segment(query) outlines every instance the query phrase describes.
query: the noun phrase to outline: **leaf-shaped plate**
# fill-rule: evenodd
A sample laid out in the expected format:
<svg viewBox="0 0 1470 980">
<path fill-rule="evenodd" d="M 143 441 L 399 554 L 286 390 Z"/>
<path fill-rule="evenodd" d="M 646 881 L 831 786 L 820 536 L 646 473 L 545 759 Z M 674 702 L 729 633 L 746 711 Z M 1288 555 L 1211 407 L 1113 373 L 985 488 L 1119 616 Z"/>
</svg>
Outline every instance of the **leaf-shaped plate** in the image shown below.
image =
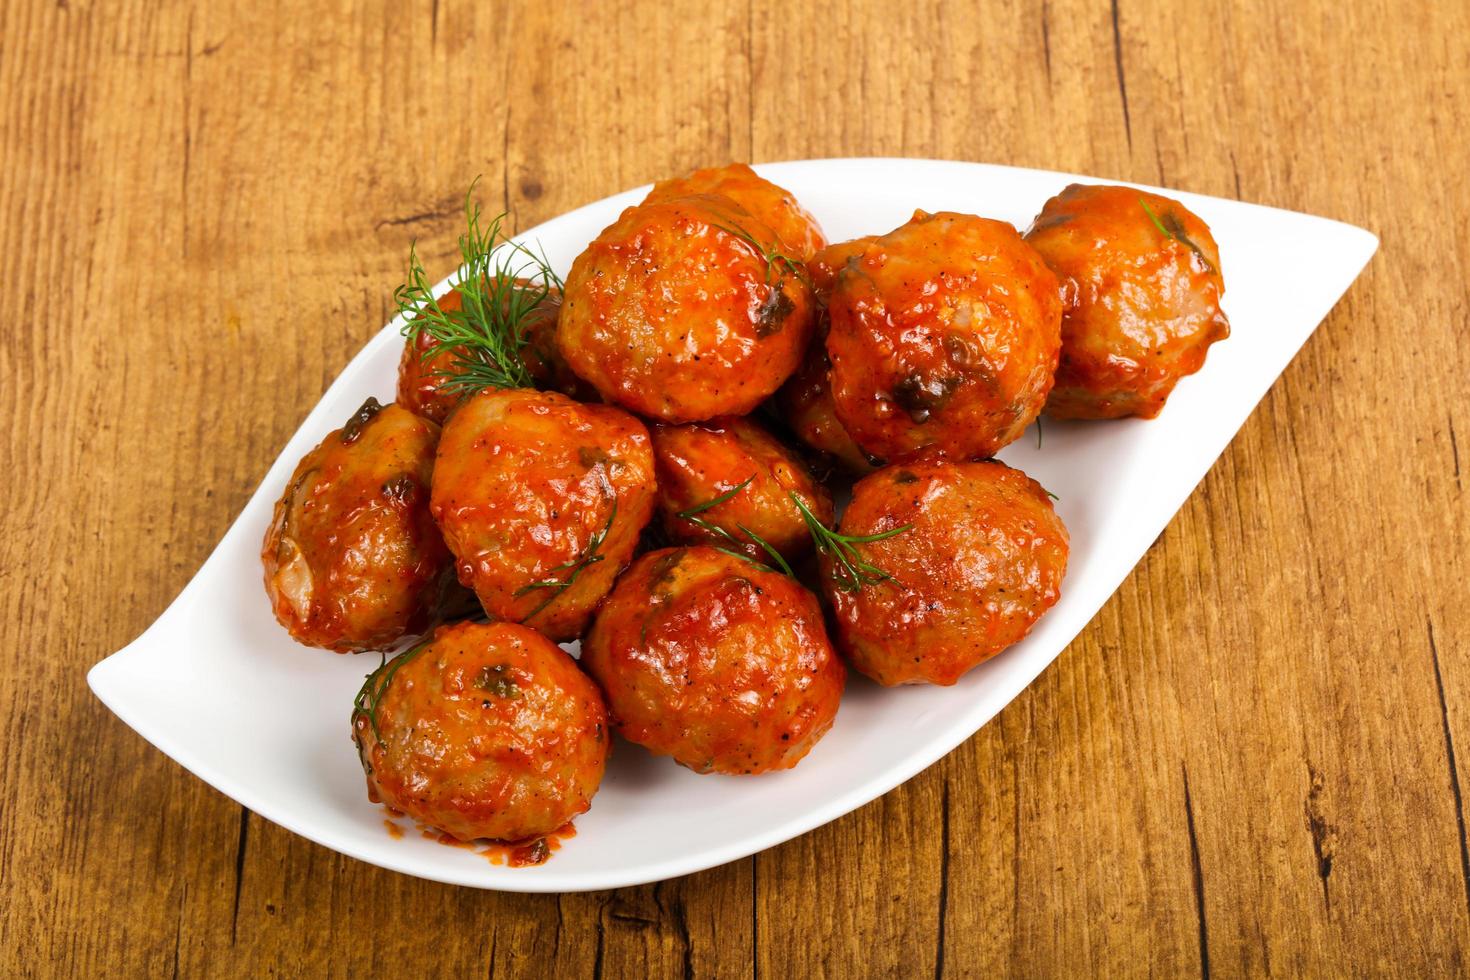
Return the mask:
<svg viewBox="0 0 1470 980">
<path fill-rule="evenodd" d="M 267 819 L 341 853 L 404 873 L 474 887 L 533 892 L 605 889 L 679 876 L 749 855 L 822 825 L 885 793 L 942 757 L 989 720 L 1041 672 L 1087 624 L 1165 526 L 1296 352 L 1372 256 L 1378 240 L 1364 230 L 1323 218 L 1167 190 L 1210 224 L 1219 245 L 1233 334 L 1212 349 L 1202 372 L 1182 382 L 1157 420 L 1047 424 L 1041 448 L 1030 434 L 1001 453 L 1060 497 L 1057 506 L 1071 533 L 1071 560 L 1061 599 L 1027 638 L 949 687 L 882 689 L 854 675 L 834 728 L 794 771 L 755 777 L 701 776 L 621 742 L 591 810 L 576 820 L 577 833 L 543 866 L 513 869 L 413 833 L 395 839 L 384 827 L 385 810 L 369 804 L 347 724 L 353 696 L 377 656 L 341 656 L 299 646 L 275 623 L 262 589 L 258 549 L 274 503 L 297 460 L 370 395 L 391 400 L 401 343 L 397 321 L 389 325 L 354 358 L 297 431 L 223 540 L 179 597 L 138 640 L 93 668 L 88 678 L 96 695 L 141 735 L 195 774 Z M 795 193 L 835 241 L 897 227 L 917 209 L 971 211 L 1025 227 L 1047 198 L 1081 176 L 967 163 L 898 159 L 836 159 L 770 164 L 756 169 Z M 638 188 L 581 208 L 528 231 L 561 273 L 596 234 L 647 190 Z"/>
</svg>

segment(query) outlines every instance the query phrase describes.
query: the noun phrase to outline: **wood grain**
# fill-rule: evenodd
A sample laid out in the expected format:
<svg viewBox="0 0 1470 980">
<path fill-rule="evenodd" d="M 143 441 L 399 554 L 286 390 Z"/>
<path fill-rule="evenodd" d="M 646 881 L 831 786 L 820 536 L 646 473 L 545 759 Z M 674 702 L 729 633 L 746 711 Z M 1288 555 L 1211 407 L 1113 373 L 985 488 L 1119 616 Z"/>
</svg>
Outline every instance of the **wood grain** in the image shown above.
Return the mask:
<svg viewBox="0 0 1470 980">
<path fill-rule="evenodd" d="M 1470 785 L 1470 544 L 1465 487 L 1470 481 L 1470 180 L 1470 10 L 1465 4 L 1320 0 L 804 4 L 260 3 L 17 0 L 0 5 L 0 224 L 11 261 L 0 304 L 0 895 L 0 974 L 133 976 L 457 974 L 589 976 L 1463 975 L 1470 950 L 1470 875 L 1463 798 Z M 343 858 L 256 818 L 153 751 L 89 695 L 84 670 L 137 635 L 184 586 L 330 378 L 382 323 L 411 238 L 434 268 L 448 268 L 460 191 L 471 177 L 523 227 L 635 184 L 708 162 L 886 154 L 975 159 L 1146 181 L 1337 217 L 1376 230 L 1384 246 L 1131 577 L 1063 657 L 993 723 L 921 777 L 846 818 L 757 857 L 659 886 L 564 897 L 484 894 L 412 880 Z"/>
</svg>

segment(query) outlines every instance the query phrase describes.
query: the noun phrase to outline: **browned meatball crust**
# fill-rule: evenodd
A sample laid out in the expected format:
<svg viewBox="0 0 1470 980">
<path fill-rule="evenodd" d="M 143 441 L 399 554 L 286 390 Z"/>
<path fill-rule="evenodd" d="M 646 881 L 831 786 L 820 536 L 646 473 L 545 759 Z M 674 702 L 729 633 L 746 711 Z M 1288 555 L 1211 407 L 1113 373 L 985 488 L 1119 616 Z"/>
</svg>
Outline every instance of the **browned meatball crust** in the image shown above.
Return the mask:
<svg viewBox="0 0 1470 980">
<path fill-rule="evenodd" d="M 432 512 L 456 558 L 460 582 L 473 589 L 491 618 L 526 623 L 561 641 L 582 633 L 593 611 L 634 553 L 640 533 L 652 515 L 656 494 L 652 453 L 646 428 L 636 418 L 612 406 L 580 404 L 558 393 L 520 390 L 485 390 L 464 403 L 446 422 L 435 466 L 431 499 Z"/>
<path fill-rule="evenodd" d="M 451 557 L 429 513 L 429 488 L 439 427 L 394 404 L 384 407 L 370 398 L 344 427 L 331 433 L 300 461 L 277 505 L 262 546 L 265 586 L 276 617 L 298 642 L 344 652 L 383 648 L 424 629 L 449 580 Z"/>
<path fill-rule="evenodd" d="M 747 164 L 733 163 L 725 166 L 696 170 L 685 176 L 658 182 L 645 199 L 645 203 L 663 201 L 694 195 L 718 195 L 731 199 L 774 232 L 783 249 L 796 259 L 805 260 L 826 245 L 826 239 L 816 219 L 801 206 L 790 192 L 761 177 Z"/>
<path fill-rule="evenodd" d="M 1039 412 L 1051 387 L 1060 343 L 1060 299 L 1056 276 L 1007 223 L 962 214 L 918 212 L 910 222 L 873 242 L 840 270 L 828 305 L 832 395 L 842 424 L 866 454 L 894 462 L 933 448 L 957 457 L 988 457 L 1019 436 Z"/>
<path fill-rule="evenodd" d="M 610 751 L 606 710 L 601 693 L 568 654 L 531 628 L 507 623 L 459 624 L 439 628 L 428 642 L 399 656 L 369 677 L 353 710 L 352 731 L 367 778 L 369 797 L 464 841 L 484 838 L 517 841 L 549 834 L 588 809 L 603 776 Z"/>
<path fill-rule="evenodd" d="M 793 767 L 832 725 L 845 682 L 845 669 L 830 647 L 816 598 L 792 579 L 708 547 L 657 550 L 641 557 L 619 581 L 583 644 L 582 663 L 605 690 L 614 725 L 625 738 L 700 772 L 748 774 Z"/>
<path fill-rule="evenodd" d="M 931 458 L 889 466 L 857 482 L 839 529 L 844 535 L 869 536 L 908 526 L 906 531 L 858 547 L 864 560 L 892 577 L 857 589 L 842 588 L 829 558 L 824 560 L 824 584 L 834 610 L 838 641 L 853 667 L 884 685 L 923 682 L 950 685 L 975 666 L 1023 638 L 1041 615 L 1057 601 L 1068 555 L 1068 535 L 1045 490 L 1027 475 L 998 461 L 958 462 Z"/>
<path fill-rule="evenodd" d="M 1178 380 L 1201 369 L 1210 345 L 1229 336 L 1229 323 L 1220 305 L 1224 289 L 1217 246 L 1206 224 L 1177 201 L 1129 187 L 1072 185 L 1046 203 L 1025 237 L 1057 274 L 1063 286 L 1062 348 L 1055 383 L 1045 409 L 1054 418 L 1157 417 Z"/>
<path fill-rule="evenodd" d="M 813 299 L 801 268 L 772 255 L 775 234 L 733 202 L 720 197 L 688 197 L 629 208 L 576 259 L 567 280 L 556 344 L 573 371 L 592 385 L 606 400 L 646 416 L 675 423 L 749 413 L 793 372 L 810 338 Z"/>
<path fill-rule="evenodd" d="M 790 494 L 795 494 L 820 521 L 830 524 L 834 514 L 831 494 L 795 455 L 756 423 L 739 416 L 677 426 L 654 425 L 652 437 L 659 492 L 659 506 L 666 534 L 676 543 L 707 544 L 739 550 L 761 563 L 772 560 L 757 541 L 762 541 L 791 560 L 810 552 L 811 539 L 805 519 Z M 728 495 L 728 499 L 714 506 L 707 505 Z"/>
</svg>

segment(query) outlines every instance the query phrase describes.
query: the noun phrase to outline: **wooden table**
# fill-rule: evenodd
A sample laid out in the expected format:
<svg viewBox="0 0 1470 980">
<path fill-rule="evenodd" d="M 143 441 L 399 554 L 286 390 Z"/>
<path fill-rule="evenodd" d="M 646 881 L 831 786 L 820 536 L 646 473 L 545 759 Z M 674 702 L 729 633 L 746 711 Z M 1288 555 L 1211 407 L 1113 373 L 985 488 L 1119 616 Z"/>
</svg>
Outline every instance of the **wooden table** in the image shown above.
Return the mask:
<svg viewBox="0 0 1470 980">
<path fill-rule="evenodd" d="M 1470 866 L 1462 801 L 1470 755 L 1470 497 L 1470 181 L 1470 6 L 1452 2 L 1053 0 L 972 10 L 968 4 L 631 3 L 382 5 L 12 0 L 0 5 L 0 223 L 8 264 L 0 299 L 0 652 L 0 975 L 112 976 L 485 974 L 759 976 L 1464 973 L 1470 941 Z M 1144 181 L 1336 217 L 1377 231 L 1383 248 L 1130 578 L 1062 658 L 994 722 L 924 775 L 846 818 L 754 858 L 657 886 L 566 897 L 480 893 L 410 879 L 346 859 L 257 818 L 152 750 L 90 696 L 83 672 L 149 624 L 196 571 L 323 387 L 386 319 L 410 239 L 438 271 L 449 269 L 463 188 L 478 173 L 484 201 L 524 228 L 589 200 L 703 163 L 853 155 L 909 155 L 981 160 Z"/>
</svg>

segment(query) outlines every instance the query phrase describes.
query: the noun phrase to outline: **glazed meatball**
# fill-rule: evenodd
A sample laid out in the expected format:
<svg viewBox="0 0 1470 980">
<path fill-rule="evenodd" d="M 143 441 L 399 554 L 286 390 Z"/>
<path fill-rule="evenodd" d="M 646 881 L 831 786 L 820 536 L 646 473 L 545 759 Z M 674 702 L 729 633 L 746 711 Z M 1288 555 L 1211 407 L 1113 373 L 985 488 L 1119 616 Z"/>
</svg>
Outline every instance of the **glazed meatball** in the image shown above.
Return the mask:
<svg viewBox="0 0 1470 980">
<path fill-rule="evenodd" d="M 868 236 L 826 247 L 814 255 L 807 265 L 818 310 L 815 335 L 799 368 L 778 393 L 779 413 L 791 430 L 803 443 L 834 460 L 851 473 L 865 474 L 874 468 L 870 460 L 847 432 L 838 418 L 832 397 L 829 374 L 830 362 L 826 348 L 828 325 L 827 305 L 836 277 L 850 259 L 861 253 L 876 237 Z"/>
<path fill-rule="evenodd" d="M 801 267 L 770 255 L 774 233 L 732 202 L 719 197 L 693 197 L 630 207 L 577 258 L 568 277 L 557 343 L 569 366 L 608 401 L 662 421 L 680 423 L 751 411 L 793 372 L 810 336 L 813 301 Z"/>
<path fill-rule="evenodd" d="M 456 375 L 456 365 L 477 355 L 465 347 L 442 348 L 434 353 L 435 337 L 427 331 L 415 331 L 406 341 L 400 361 L 397 402 L 415 413 L 440 425 L 466 395 L 465 389 L 445 384 Z M 525 342 L 520 355 L 536 387 L 561 392 L 575 398 L 590 398 L 595 393 L 572 373 L 556 348 L 555 337 L 562 293 L 555 286 L 549 289 L 523 280 L 517 280 L 523 290 L 544 295 L 519 323 Z M 439 310 L 451 316 L 463 316 L 462 294 L 454 288 L 438 299 Z"/>
<path fill-rule="evenodd" d="M 441 425 L 460 400 L 462 392 L 444 389 L 444 384 L 452 375 L 455 363 L 469 356 L 464 348 L 441 349 L 436 353 L 430 352 L 436 341 L 429 332 L 421 331 L 407 338 L 399 363 L 397 403 L 421 417 Z M 458 290 L 451 290 L 437 300 L 442 311 L 453 313 L 461 310 L 461 298 Z"/>
<path fill-rule="evenodd" d="M 853 667 L 884 685 L 924 682 L 950 686 L 972 668 L 1024 637 L 1039 617 L 1057 601 L 1068 555 L 1068 535 L 1045 490 L 1022 472 L 997 461 L 958 462 L 929 458 L 918 462 L 889 466 L 859 481 L 839 527 L 843 535 L 867 536 L 909 528 L 884 539 L 856 546 L 860 560 L 892 577 L 874 582 L 875 574 L 857 588 L 830 555 L 824 555 L 824 586 L 833 606 L 839 643 Z"/>
<path fill-rule="evenodd" d="M 757 424 L 743 417 L 730 417 L 679 426 L 654 425 L 651 431 L 658 485 L 659 507 L 665 532 L 673 542 L 693 544 L 709 544 L 741 551 L 756 561 L 771 562 L 759 539 L 792 561 L 810 551 L 811 539 L 805 519 L 790 494 L 794 493 L 821 522 L 830 523 L 834 514 L 831 495 L 796 456 Z M 714 506 L 708 506 L 723 497 L 729 498 Z"/>
<path fill-rule="evenodd" d="M 816 219 L 801 206 L 790 192 L 761 177 L 747 164 L 733 163 L 726 166 L 696 170 L 687 175 L 657 183 L 645 199 L 645 203 L 664 201 L 695 195 L 720 195 L 732 200 L 773 231 L 784 250 L 796 259 L 805 260 L 826 245 L 826 239 Z"/>
<path fill-rule="evenodd" d="M 862 475 L 874 470 L 873 462 L 854 441 L 837 416 L 831 392 L 829 373 L 830 365 L 823 342 L 814 342 L 806 360 L 778 394 L 777 403 L 781 418 L 802 443 L 834 462 L 843 470 L 854 475 Z"/>
<path fill-rule="evenodd" d="M 1054 418 L 1156 417 L 1179 379 L 1201 369 L 1210 345 L 1229 336 L 1229 323 L 1219 304 L 1224 290 L 1217 247 L 1206 224 L 1176 201 L 1129 187 L 1072 185 L 1047 202 L 1025 237 L 1061 279 L 1064 303 L 1061 353 L 1054 386 L 1045 409 Z"/>
<path fill-rule="evenodd" d="M 830 647 L 816 598 L 792 579 L 707 547 L 663 549 L 642 556 L 615 586 L 583 644 L 582 663 L 606 692 L 614 727 L 629 740 L 701 773 L 751 774 L 793 767 L 832 725 L 845 682 L 845 669 Z"/>
<path fill-rule="evenodd" d="M 563 296 L 560 287 L 553 287 L 522 323 L 525 344 L 520 354 L 538 389 L 558 392 L 579 401 L 597 401 L 597 391 L 576 375 L 561 354 L 556 342 Z"/>
<path fill-rule="evenodd" d="M 840 270 L 828 305 L 832 395 L 840 422 L 868 455 L 891 461 L 913 457 L 930 448 L 958 457 L 988 457 L 1019 436 L 1039 412 L 1051 387 L 1059 349 L 1061 304 L 1056 276 L 1007 223 L 962 214 L 918 212 L 910 222 L 873 242 Z"/>
<path fill-rule="evenodd" d="M 265 586 L 277 620 L 301 643 L 346 652 L 386 647 L 425 628 L 451 580 L 451 557 L 429 513 L 429 488 L 439 427 L 394 404 L 383 407 L 369 398 L 344 427 L 331 433 L 299 462 L 276 508 L 262 546 Z"/>
<path fill-rule="evenodd" d="M 474 590 L 491 618 L 529 624 L 559 641 L 580 636 L 596 606 L 631 557 L 655 504 L 655 475 L 648 433 L 641 422 L 616 407 L 580 404 L 557 393 L 519 389 L 482 391 L 464 403 L 445 424 L 434 469 L 430 507 L 456 560 L 460 582 Z"/>
<path fill-rule="evenodd" d="M 603 776 L 610 750 L 605 703 L 599 691 L 568 654 L 531 628 L 507 623 L 463 623 L 439 628 L 428 642 L 397 657 L 372 674 L 357 697 L 351 726 L 366 775 L 370 801 L 383 803 L 460 840 L 490 839 L 516 841 L 547 835 L 587 810 Z"/>
</svg>

